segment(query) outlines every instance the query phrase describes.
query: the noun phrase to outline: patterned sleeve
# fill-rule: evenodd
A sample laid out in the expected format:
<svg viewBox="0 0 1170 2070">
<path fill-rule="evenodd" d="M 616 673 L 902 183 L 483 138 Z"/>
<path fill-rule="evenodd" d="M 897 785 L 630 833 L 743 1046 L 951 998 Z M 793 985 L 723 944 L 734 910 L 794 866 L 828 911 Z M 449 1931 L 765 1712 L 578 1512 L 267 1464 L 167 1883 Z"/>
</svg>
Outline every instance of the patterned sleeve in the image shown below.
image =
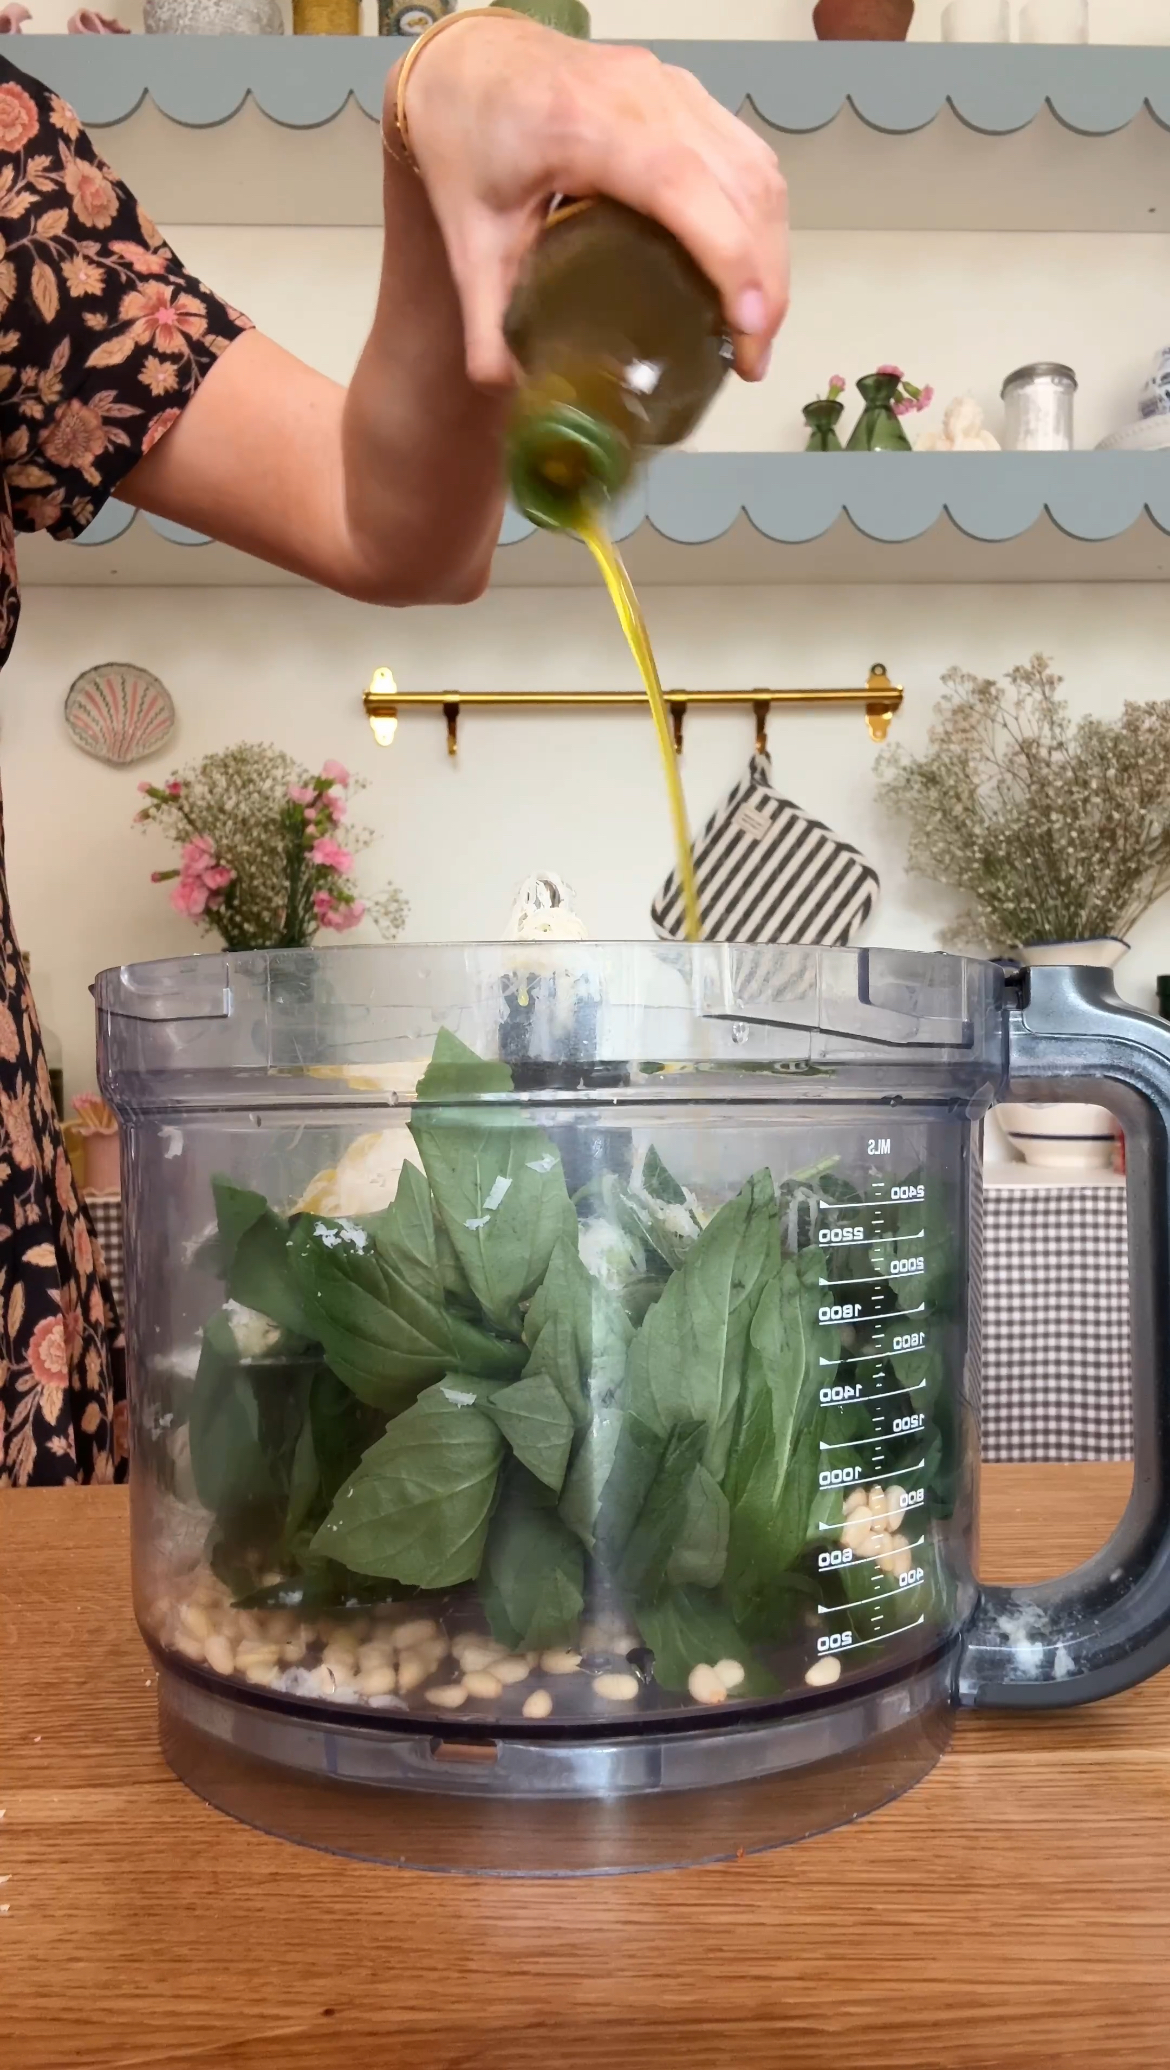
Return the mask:
<svg viewBox="0 0 1170 2070">
<path fill-rule="evenodd" d="M 0 59 L 0 449 L 17 531 L 49 530 L 59 540 L 76 538 L 138 460 L 172 427 L 214 362 L 249 324 L 184 270 L 145 212 L 100 159 L 72 110 L 57 95 Z"/>
</svg>

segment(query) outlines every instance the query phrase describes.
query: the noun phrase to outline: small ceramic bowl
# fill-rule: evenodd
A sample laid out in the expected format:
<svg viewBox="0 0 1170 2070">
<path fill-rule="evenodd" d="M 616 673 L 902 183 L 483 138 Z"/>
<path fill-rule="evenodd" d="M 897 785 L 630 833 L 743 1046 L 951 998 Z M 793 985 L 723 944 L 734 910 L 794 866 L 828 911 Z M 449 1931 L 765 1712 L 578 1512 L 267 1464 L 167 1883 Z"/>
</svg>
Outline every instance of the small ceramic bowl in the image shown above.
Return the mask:
<svg viewBox="0 0 1170 2070">
<path fill-rule="evenodd" d="M 997 1104 L 994 1111 L 1006 1137 L 1028 1164 L 1039 1167 L 1091 1170 L 1108 1169 L 1112 1166 L 1117 1137 L 1117 1124 L 1109 1110 L 1093 1105 L 1062 1102 L 1050 1105 L 1015 1103 Z"/>
</svg>

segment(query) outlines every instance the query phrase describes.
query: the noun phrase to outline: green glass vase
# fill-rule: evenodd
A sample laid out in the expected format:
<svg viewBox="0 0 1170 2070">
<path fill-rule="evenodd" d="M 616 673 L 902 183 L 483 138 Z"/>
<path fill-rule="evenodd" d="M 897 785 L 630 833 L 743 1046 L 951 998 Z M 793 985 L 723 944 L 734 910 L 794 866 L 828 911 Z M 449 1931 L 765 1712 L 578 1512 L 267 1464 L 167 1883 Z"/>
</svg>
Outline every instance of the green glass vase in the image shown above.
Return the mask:
<svg viewBox="0 0 1170 2070">
<path fill-rule="evenodd" d="M 872 374 L 858 380 L 857 385 L 866 405 L 849 439 L 847 449 L 853 451 L 911 451 L 910 442 L 893 407 L 902 377 L 888 374 Z"/>
<path fill-rule="evenodd" d="M 804 406 L 802 414 L 810 434 L 805 450 L 811 452 L 839 452 L 843 450 L 836 428 L 843 411 L 843 403 L 837 398 L 819 398 Z"/>
</svg>

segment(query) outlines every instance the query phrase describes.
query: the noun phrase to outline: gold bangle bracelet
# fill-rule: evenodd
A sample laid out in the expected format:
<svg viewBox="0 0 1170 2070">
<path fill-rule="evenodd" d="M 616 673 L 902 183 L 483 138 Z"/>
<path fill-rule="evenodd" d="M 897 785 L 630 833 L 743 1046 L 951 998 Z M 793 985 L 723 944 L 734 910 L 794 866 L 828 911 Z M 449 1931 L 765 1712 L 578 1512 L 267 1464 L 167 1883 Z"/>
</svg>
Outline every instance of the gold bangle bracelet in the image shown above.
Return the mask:
<svg viewBox="0 0 1170 2070">
<path fill-rule="evenodd" d="M 384 122 L 381 131 L 383 148 L 396 162 L 408 164 L 417 174 L 420 170 L 410 143 L 405 101 L 407 85 L 413 68 L 425 48 L 437 37 L 454 26 L 472 19 L 489 19 L 497 21 L 531 21 L 530 17 L 508 8 L 497 6 L 471 8 L 444 15 L 427 27 L 415 40 L 401 62 L 397 78 L 393 123 L 402 154 L 392 147 Z"/>
</svg>

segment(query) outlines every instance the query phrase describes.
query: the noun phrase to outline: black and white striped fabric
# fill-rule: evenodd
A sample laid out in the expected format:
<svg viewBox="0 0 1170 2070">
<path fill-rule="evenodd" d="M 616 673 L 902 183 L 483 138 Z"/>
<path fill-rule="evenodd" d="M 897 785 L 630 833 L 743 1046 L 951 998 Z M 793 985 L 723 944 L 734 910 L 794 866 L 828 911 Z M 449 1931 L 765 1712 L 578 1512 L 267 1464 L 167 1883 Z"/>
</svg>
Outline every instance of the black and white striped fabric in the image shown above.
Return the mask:
<svg viewBox="0 0 1170 2070">
<path fill-rule="evenodd" d="M 972 1258 L 972 1313 L 981 1384 L 982 1456 L 989 1461 L 1119 1460 L 1132 1456 L 1131 1368 L 1126 1195 L 1124 1186 L 1084 1184 L 1015 1187 L 990 1183 L 983 1188 L 977 1252 Z"/>
<path fill-rule="evenodd" d="M 770 758 L 755 754 L 746 775 L 723 800 L 694 841 L 693 851 L 704 939 L 764 943 L 798 943 L 839 947 L 848 945 L 871 914 L 880 888 L 878 875 L 857 851 L 772 788 Z M 651 905 L 651 920 L 660 937 L 681 940 L 686 929 L 678 870 L 672 870 Z"/>
</svg>

